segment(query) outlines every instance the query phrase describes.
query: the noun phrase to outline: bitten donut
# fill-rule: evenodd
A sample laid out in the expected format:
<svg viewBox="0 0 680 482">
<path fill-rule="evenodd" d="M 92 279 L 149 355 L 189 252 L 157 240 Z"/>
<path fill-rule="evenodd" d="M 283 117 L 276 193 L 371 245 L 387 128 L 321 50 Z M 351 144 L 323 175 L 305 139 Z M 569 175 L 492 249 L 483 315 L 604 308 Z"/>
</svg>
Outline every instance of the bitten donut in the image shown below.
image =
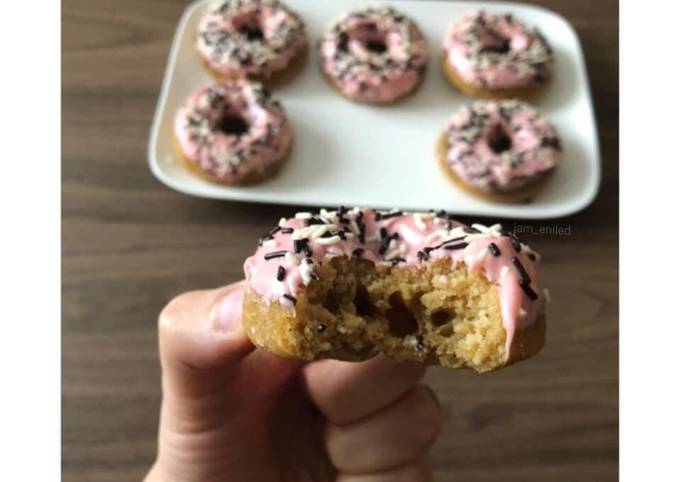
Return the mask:
<svg viewBox="0 0 680 482">
<path fill-rule="evenodd" d="M 292 144 L 293 134 L 292 128 L 280 103 L 272 98 L 269 92 L 259 84 L 243 80 L 227 82 L 204 86 L 188 98 L 178 111 L 175 120 L 175 134 L 181 156 L 191 170 L 209 181 L 225 184 L 249 184 L 261 181 L 276 173 Z"/>
<path fill-rule="evenodd" d="M 248 335 L 255 344 L 281 356 L 309 360 L 324 358 L 363 360 L 381 353 L 398 360 L 437 364 L 452 368 L 469 367 L 481 372 L 497 369 L 537 353 L 544 344 L 546 291 L 542 289 L 539 274 L 540 256 L 498 225 L 487 227 L 475 224 L 470 227 L 454 221 L 445 212 L 407 213 L 398 211 L 382 212 L 356 208 L 349 210 L 341 207 L 338 211 L 303 212 L 290 219 L 282 219 L 274 229 L 261 239 L 256 253 L 246 260 L 244 268 L 247 282 L 242 321 Z"/>
<path fill-rule="evenodd" d="M 552 75 L 554 63 L 552 50 L 543 36 L 538 30 L 527 26 L 509 14 L 501 15 L 480 11 L 467 14 L 450 26 L 444 38 L 442 67 L 445 73 L 453 85 L 466 94 L 487 99 L 527 98 L 539 91 L 549 80 Z"/>
<path fill-rule="evenodd" d="M 391 8 L 371 8 L 364 10 L 345 14 L 331 26 L 320 42 L 320 56 L 323 73 L 340 92 L 351 100 L 368 103 L 389 103 L 403 97 L 415 89 L 424 75 L 428 57 L 426 42 L 420 30 L 412 20 Z"/>
<path fill-rule="evenodd" d="M 199 22 L 196 46 L 198 53 L 212 73 L 220 80 L 246 76 L 259 79 L 268 79 L 274 74 L 284 70 L 306 51 L 307 43 L 304 24 L 298 16 L 277 0 L 226 0 L 218 7 L 203 17 Z"/>
<path fill-rule="evenodd" d="M 560 161 L 562 153 L 561 142 L 554 128 L 530 104 L 514 100 L 497 102 L 479 102 L 463 107 L 451 117 L 439 139 L 437 147 L 437 156 L 439 163 L 455 184 L 470 193 L 494 202 L 526 202 L 536 196 Z"/>
</svg>

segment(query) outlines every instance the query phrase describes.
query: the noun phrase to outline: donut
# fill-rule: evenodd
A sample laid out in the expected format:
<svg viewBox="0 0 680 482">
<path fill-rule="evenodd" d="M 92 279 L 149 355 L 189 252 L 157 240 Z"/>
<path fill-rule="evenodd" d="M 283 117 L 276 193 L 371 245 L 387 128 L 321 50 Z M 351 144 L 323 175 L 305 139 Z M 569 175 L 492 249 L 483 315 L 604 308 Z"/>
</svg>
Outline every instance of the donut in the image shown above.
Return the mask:
<svg viewBox="0 0 680 482">
<path fill-rule="evenodd" d="M 291 147 L 293 136 L 292 128 L 280 103 L 260 84 L 241 79 L 228 82 L 211 84 L 202 87 L 188 98 L 176 113 L 174 129 L 180 155 L 191 171 L 212 182 L 231 185 L 248 184 L 259 182 L 275 174 Z"/>
<path fill-rule="evenodd" d="M 538 92 L 548 82 L 552 75 L 554 63 L 552 50 L 543 36 L 537 29 L 529 27 L 509 14 L 502 15 L 490 13 L 483 10 L 466 14 L 457 22 L 450 25 L 444 37 L 442 66 L 445 73 L 452 84 L 466 94 L 487 99 L 497 99 L 527 98 Z"/>
<path fill-rule="evenodd" d="M 304 24 L 298 16 L 277 0 L 225 0 L 220 6 L 203 16 L 199 22 L 196 46 L 198 53 L 208 68 L 219 81 L 243 76 L 260 79 L 269 79 L 273 74 L 281 72 L 291 65 L 294 59 L 300 58 L 306 49 L 307 43 Z"/>
<path fill-rule="evenodd" d="M 455 221 L 445 212 L 412 213 L 341 207 L 336 211 L 302 212 L 289 219 L 281 219 L 278 225 L 261 239 L 255 253 L 245 261 L 246 291 L 244 298 L 242 324 L 254 344 L 280 356 L 304 360 L 328 358 L 353 361 L 364 360 L 381 353 L 397 360 L 441 365 L 453 368 L 467 367 L 483 372 L 500 368 L 533 355 L 541 349 L 545 336 L 545 303 L 549 295 L 541 287 L 539 275 L 540 256 L 500 226 L 466 225 Z"/>
<path fill-rule="evenodd" d="M 334 23 L 321 39 L 319 48 L 322 71 L 327 78 L 340 92 L 351 100 L 367 103 L 389 103 L 401 98 L 415 90 L 424 75 L 428 57 L 427 44 L 420 30 L 412 20 L 392 8 L 372 8 L 344 14 Z"/>
<path fill-rule="evenodd" d="M 479 102 L 463 107 L 450 118 L 437 144 L 437 158 L 441 166 L 455 184 L 472 194 L 493 202 L 527 202 L 536 196 L 559 163 L 562 153 L 561 142 L 554 128 L 529 104 L 516 100 L 495 102 Z"/>
</svg>

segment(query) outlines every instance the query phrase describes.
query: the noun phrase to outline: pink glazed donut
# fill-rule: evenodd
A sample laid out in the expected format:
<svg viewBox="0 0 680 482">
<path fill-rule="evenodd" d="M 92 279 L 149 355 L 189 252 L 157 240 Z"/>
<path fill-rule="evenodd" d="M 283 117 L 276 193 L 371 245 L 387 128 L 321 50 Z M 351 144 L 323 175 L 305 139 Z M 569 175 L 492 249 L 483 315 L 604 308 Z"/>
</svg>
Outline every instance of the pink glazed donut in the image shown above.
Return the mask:
<svg viewBox="0 0 680 482">
<path fill-rule="evenodd" d="M 175 120 L 175 134 L 182 158 L 191 171 L 212 182 L 231 185 L 257 183 L 275 174 L 290 148 L 293 136 L 292 128 L 280 103 L 272 98 L 267 90 L 259 84 L 243 80 L 227 82 L 204 86 L 188 98 L 177 114 Z"/>
<path fill-rule="evenodd" d="M 449 27 L 443 42 L 443 69 L 452 84 L 469 95 L 490 99 L 525 98 L 532 95 L 548 82 L 552 75 L 554 62 L 552 50 L 540 32 L 517 20 L 510 14 L 501 15 L 480 11 L 464 15 L 460 20 Z"/>
<path fill-rule="evenodd" d="M 293 60 L 305 51 L 307 44 L 303 23 L 300 18 L 276 0 L 226 0 L 218 7 L 203 17 L 199 23 L 196 47 L 199 54 L 213 74 L 219 79 L 243 77 L 269 78 L 275 73 L 286 69 Z"/>
<path fill-rule="evenodd" d="M 320 45 L 320 53 L 322 69 L 325 75 L 340 92 L 351 100 L 368 103 L 389 103 L 407 95 L 416 88 L 424 74 L 428 58 L 427 45 L 421 32 L 412 20 L 391 8 L 369 8 L 365 10 L 344 14 L 334 23 L 321 40 Z"/>
<path fill-rule="evenodd" d="M 496 102 L 478 102 L 462 108 L 452 116 L 440 138 L 438 149 L 439 162 L 455 183 L 467 191 L 492 201 L 509 202 L 521 202 L 533 199 L 561 159 L 562 149 L 560 140 L 554 128 L 529 104 L 517 100 Z"/>
</svg>

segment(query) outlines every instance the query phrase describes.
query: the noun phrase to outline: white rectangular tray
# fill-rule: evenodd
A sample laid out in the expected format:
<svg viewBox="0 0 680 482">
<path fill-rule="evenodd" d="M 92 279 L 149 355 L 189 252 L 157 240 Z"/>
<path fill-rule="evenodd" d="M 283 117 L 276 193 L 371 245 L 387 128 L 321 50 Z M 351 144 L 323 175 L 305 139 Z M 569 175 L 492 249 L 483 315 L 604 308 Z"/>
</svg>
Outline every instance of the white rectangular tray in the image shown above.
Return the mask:
<svg viewBox="0 0 680 482">
<path fill-rule="evenodd" d="M 379 208 L 444 209 L 458 214 L 518 218 L 549 218 L 563 216 L 579 211 L 591 203 L 597 192 L 600 179 L 599 147 L 591 98 L 581 45 L 574 30 L 563 17 L 542 8 L 514 3 L 399 0 L 391 2 L 356 0 L 337 2 L 313 0 L 285 0 L 305 21 L 311 45 L 315 45 L 325 28 L 342 11 L 373 5 L 391 4 L 415 19 L 428 39 L 431 57 L 425 81 L 414 95 L 394 105 L 379 107 L 349 102 L 329 86 L 319 70 L 316 51 L 312 48 L 304 70 L 274 93 L 283 103 L 295 128 L 295 144 L 288 162 L 275 179 L 250 187 L 226 187 L 208 183 L 185 170 L 173 150 L 173 118 L 176 110 L 188 95 L 210 79 L 194 50 L 195 29 L 200 16 L 216 4 L 215 0 L 204 0 L 189 5 L 181 20 L 174 39 L 151 133 L 148 152 L 150 167 L 155 176 L 167 186 L 190 195 L 229 200 L 317 206 L 367 206 Z M 434 144 L 448 117 L 462 105 L 473 100 L 456 91 L 444 78 L 439 67 L 440 45 L 447 25 L 466 11 L 480 8 L 500 12 L 511 12 L 524 21 L 541 28 L 556 52 L 556 74 L 547 90 L 533 102 L 560 132 L 565 150 L 563 162 L 542 193 L 532 203 L 524 205 L 493 204 L 473 198 L 458 189 L 445 178 L 434 159 Z"/>
</svg>

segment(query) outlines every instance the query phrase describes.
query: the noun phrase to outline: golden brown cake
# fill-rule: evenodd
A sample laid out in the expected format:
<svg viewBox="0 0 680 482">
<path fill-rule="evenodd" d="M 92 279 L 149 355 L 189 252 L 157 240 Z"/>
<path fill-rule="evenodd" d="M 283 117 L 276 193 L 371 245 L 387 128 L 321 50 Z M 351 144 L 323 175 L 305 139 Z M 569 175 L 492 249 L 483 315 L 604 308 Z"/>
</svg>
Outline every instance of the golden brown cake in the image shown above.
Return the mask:
<svg viewBox="0 0 680 482">
<path fill-rule="evenodd" d="M 540 285 L 538 271 L 540 256 L 498 226 L 464 225 L 451 220 L 445 213 L 404 213 L 342 208 L 337 211 L 321 210 L 319 214 L 299 213 L 294 218 L 281 220 L 278 226 L 260 241 L 260 248 L 244 263 L 248 287 L 244 300 L 243 323 L 248 335 L 255 344 L 280 356 L 309 360 L 328 358 L 347 360 L 364 360 L 381 352 L 395 359 L 454 367 L 470 367 L 482 372 L 499 368 L 537 353 L 544 343 L 546 294 Z"/>
</svg>

